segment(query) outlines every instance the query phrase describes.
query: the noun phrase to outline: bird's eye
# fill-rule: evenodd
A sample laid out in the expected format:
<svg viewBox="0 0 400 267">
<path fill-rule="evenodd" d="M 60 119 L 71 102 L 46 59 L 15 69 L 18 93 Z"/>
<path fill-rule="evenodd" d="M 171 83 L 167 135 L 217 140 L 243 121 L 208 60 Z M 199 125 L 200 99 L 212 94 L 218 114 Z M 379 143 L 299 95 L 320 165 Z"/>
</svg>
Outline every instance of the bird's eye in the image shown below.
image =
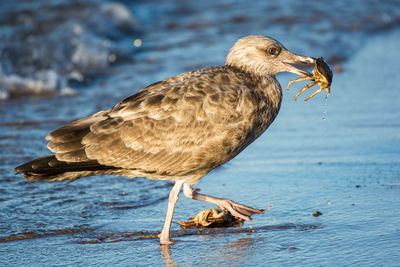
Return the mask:
<svg viewBox="0 0 400 267">
<path fill-rule="evenodd" d="M 273 47 L 269 47 L 267 51 L 269 53 L 267 54 L 274 55 L 278 55 L 280 51 L 279 50 L 277 47 L 271 46 Z"/>
</svg>

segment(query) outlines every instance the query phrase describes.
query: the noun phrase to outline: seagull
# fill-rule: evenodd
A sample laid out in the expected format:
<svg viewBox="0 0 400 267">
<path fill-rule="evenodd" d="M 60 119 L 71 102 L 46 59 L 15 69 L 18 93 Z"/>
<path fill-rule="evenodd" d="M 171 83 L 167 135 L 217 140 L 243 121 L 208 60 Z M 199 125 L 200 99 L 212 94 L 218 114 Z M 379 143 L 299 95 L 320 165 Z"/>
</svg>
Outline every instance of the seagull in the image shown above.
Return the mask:
<svg viewBox="0 0 400 267">
<path fill-rule="evenodd" d="M 23 173 L 25 178 L 32 181 L 44 180 L 48 182 L 68 180 L 73 181 L 82 177 L 102 175 L 115 175 L 174 181 L 174 185 L 170 191 L 167 212 L 164 226 L 159 236 L 161 245 L 171 244 L 170 233 L 174 210 L 182 187 L 185 197 L 215 204 L 227 210 L 234 216 L 249 221 L 253 214 L 262 214 L 264 210 L 252 208 L 227 199 L 201 194 L 191 187 L 208 173 L 236 156 L 264 132 L 275 119 L 281 106 L 282 89 L 275 75 L 280 72 L 290 72 L 308 78 L 311 74 L 292 65 L 297 64 L 309 65 L 315 62 L 314 58 L 295 54 L 286 49 L 280 42 L 265 36 L 248 36 L 238 40 L 230 50 L 223 66 L 215 66 L 184 73 L 147 86 L 110 109 L 74 121 L 50 133 L 46 138 L 49 142 L 47 146 L 54 154 L 38 158 L 15 168 L 16 173 Z"/>
</svg>

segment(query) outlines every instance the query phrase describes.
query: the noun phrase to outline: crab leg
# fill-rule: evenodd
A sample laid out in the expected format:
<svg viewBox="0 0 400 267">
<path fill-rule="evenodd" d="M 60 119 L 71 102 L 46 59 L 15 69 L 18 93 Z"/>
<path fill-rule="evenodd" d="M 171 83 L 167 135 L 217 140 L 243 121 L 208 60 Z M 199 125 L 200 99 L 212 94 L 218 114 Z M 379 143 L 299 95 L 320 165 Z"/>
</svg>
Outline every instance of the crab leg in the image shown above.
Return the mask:
<svg viewBox="0 0 400 267">
<path fill-rule="evenodd" d="M 301 77 L 296 79 L 289 82 L 287 86 L 287 90 L 289 90 L 292 83 L 301 81 L 314 80 L 314 77 L 312 76 L 310 77 Z"/>
<path fill-rule="evenodd" d="M 326 88 L 321 87 L 321 88 L 317 90 L 308 97 L 304 100 L 306 101 L 309 100 L 311 98 L 325 89 Z"/>
<path fill-rule="evenodd" d="M 318 83 L 314 81 L 314 82 L 311 83 L 307 85 L 303 88 L 294 96 L 294 100 L 297 100 L 297 98 L 300 94 L 308 89 L 313 86 L 317 84 Z"/>
</svg>

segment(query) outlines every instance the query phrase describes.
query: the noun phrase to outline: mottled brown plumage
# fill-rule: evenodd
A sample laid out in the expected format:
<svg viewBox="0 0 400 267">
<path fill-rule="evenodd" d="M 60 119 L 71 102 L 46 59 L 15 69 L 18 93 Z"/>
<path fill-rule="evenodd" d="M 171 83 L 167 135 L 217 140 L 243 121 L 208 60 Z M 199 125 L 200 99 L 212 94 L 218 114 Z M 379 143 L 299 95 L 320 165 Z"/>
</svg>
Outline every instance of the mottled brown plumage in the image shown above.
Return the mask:
<svg viewBox="0 0 400 267">
<path fill-rule="evenodd" d="M 17 167 L 15 171 L 24 173 L 24 177 L 31 180 L 59 181 L 68 179 L 73 180 L 86 176 L 108 174 L 173 180 L 177 182 L 171 193 L 170 205 L 175 205 L 171 199 L 176 198 L 182 185 L 185 184 L 185 195 L 195 199 L 213 202 L 190 190 L 190 184 L 195 183 L 208 172 L 233 158 L 265 131 L 275 118 L 279 111 L 282 95 L 281 87 L 275 77 L 278 72 L 289 71 L 305 76 L 310 74 L 293 67 L 287 63 L 313 64 L 313 59 L 292 54 L 275 40 L 260 36 L 250 36 L 238 40 L 228 55 L 225 65 L 184 73 L 146 87 L 109 110 L 99 112 L 91 116 L 77 120 L 47 135 L 48 147 L 55 155 L 37 159 Z M 262 212 L 233 202 L 233 209 L 239 213 L 239 217 L 249 219 L 252 214 Z M 169 215 L 161 237 L 161 243 L 169 243 Z"/>
</svg>

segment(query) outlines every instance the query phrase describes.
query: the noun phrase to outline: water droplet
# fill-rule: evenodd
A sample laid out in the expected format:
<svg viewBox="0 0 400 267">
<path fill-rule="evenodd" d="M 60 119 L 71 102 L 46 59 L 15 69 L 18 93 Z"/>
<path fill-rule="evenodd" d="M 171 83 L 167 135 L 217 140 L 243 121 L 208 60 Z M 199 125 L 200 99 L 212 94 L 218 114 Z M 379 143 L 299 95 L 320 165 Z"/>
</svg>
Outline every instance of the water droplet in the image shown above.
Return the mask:
<svg viewBox="0 0 400 267">
<path fill-rule="evenodd" d="M 322 120 L 326 120 L 327 108 L 327 103 L 328 95 L 326 95 L 325 98 L 323 107 L 322 111 L 324 115 L 322 118 Z"/>
<path fill-rule="evenodd" d="M 110 63 L 114 63 L 115 62 L 117 58 L 115 54 L 111 53 L 110 55 L 109 53 L 108 60 Z"/>
<path fill-rule="evenodd" d="M 142 40 L 140 39 L 135 39 L 133 43 L 134 46 L 136 47 L 140 47 L 142 44 Z"/>
</svg>

